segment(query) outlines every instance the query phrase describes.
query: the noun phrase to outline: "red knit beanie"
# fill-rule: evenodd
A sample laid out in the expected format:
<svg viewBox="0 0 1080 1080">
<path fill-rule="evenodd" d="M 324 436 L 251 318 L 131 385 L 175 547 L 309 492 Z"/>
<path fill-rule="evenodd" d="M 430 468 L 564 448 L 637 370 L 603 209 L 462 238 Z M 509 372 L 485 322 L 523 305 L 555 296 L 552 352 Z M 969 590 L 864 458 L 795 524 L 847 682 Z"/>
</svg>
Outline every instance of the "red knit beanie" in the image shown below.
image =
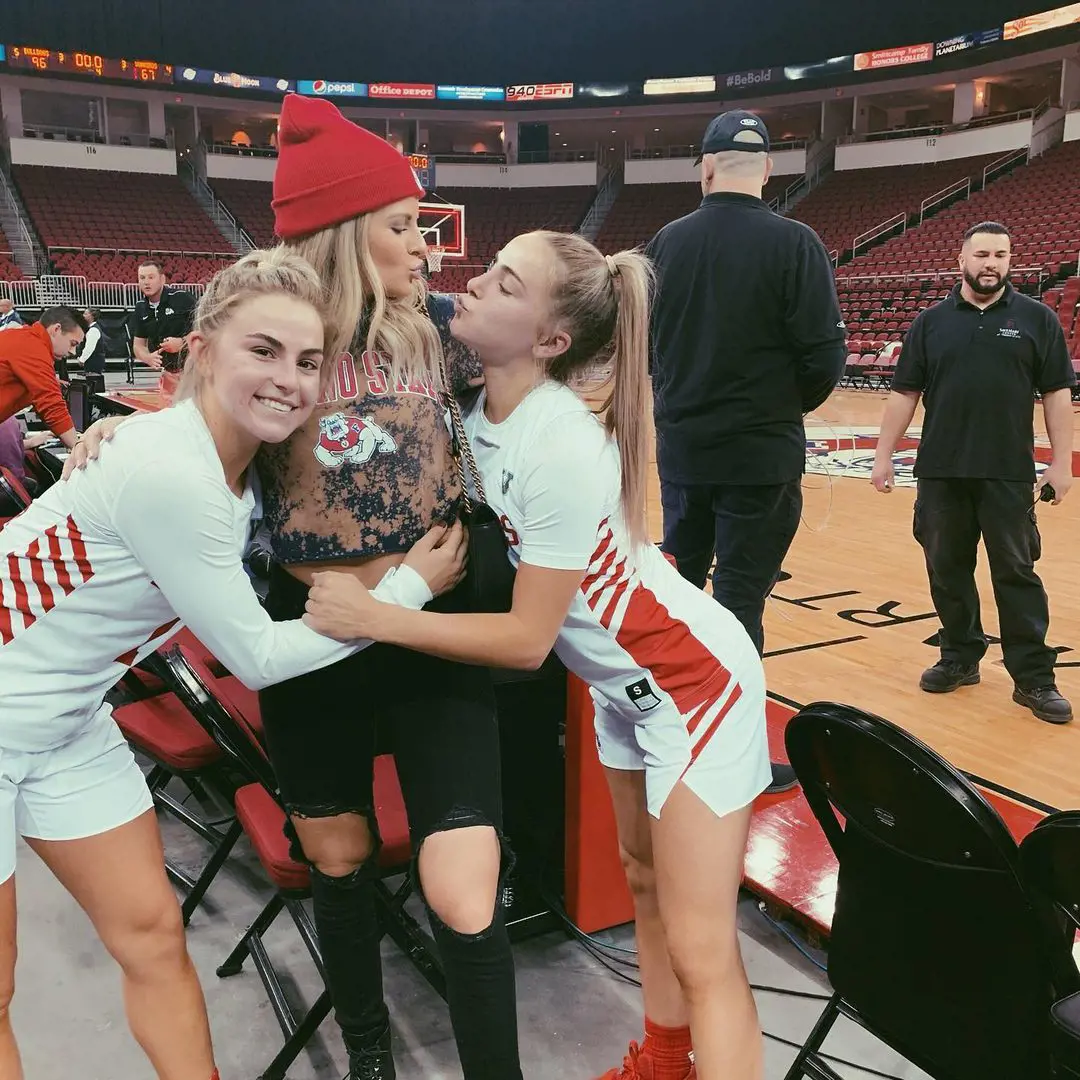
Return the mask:
<svg viewBox="0 0 1080 1080">
<path fill-rule="evenodd" d="M 409 197 L 423 197 L 424 191 L 406 157 L 385 140 L 347 120 L 331 102 L 292 94 L 285 96 L 278 126 L 278 161 L 274 179 L 272 207 L 275 213 L 275 231 L 283 240 L 308 235 Z"/>
</svg>

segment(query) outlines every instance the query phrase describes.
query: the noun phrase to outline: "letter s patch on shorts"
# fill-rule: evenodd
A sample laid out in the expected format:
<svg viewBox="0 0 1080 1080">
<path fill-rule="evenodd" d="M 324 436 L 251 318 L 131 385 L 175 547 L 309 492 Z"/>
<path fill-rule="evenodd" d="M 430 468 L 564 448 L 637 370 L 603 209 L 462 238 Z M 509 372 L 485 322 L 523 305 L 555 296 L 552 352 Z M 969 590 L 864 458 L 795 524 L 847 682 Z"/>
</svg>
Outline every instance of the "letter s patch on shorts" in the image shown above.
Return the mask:
<svg viewBox="0 0 1080 1080">
<path fill-rule="evenodd" d="M 661 704 L 661 700 L 655 693 L 647 678 L 642 679 L 629 685 L 625 689 L 627 695 L 632 704 L 641 712 L 647 712 Z"/>
</svg>

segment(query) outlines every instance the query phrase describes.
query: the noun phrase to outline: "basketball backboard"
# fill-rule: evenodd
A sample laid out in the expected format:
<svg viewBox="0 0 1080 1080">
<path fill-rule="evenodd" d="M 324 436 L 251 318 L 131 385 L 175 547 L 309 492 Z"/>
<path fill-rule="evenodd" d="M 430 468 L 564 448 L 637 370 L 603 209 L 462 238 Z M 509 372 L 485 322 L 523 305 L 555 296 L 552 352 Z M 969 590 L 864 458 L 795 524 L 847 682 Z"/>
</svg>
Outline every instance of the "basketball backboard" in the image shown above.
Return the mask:
<svg viewBox="0 0 1080 1080">
<path fill-rule="evenodd" d="M 463 259 L 466 253 L 465 230 L 465 206 L 442 202 L 425 201 L 420 203 L 419 223 L 420 229 L 429 248 L 442 250 L 444 258 L 455 259 Z"/>
</svg>

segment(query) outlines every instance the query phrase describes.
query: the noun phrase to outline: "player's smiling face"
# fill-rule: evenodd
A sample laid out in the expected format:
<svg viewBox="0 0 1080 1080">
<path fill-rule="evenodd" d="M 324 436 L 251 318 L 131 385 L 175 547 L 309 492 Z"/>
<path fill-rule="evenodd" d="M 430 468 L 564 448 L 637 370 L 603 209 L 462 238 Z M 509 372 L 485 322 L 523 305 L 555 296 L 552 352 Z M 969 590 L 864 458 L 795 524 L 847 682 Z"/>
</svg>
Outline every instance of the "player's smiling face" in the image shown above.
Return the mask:
<svg viewBox="0 0 1080 1080">
<path fill-rule="evenodd" d="M 257 296 L 240 304 L 223 327 L 209 341 L 193 334 L 192 357 L 202 375 L 197 399 L 215 433 L 227 426 L 238 442 L 281 442 L 309 418 L 320 391 L 320 374 L 323 362 L 324 327 L 318 312 L 307 303 L 283 294 Z"/>
</svg>

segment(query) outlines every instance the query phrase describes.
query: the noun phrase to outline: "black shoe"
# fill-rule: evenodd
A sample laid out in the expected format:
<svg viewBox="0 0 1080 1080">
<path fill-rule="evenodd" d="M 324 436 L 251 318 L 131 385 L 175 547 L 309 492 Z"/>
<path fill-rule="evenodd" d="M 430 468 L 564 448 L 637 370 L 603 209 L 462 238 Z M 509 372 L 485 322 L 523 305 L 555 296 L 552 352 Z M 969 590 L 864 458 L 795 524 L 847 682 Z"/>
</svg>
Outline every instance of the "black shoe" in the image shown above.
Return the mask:
<svg viewBox="0 0 1080 1080">
<path fill-rule="evenodd" d="M 790 765 L 775 762 L 771 762 L 772 782 L 765 790 L 766 794 L 781 793 L 795 788 L 799 783 L 795 772 Z"/>
<path fill-rule="evenodd" d="M 388 1027 L 375 1042 L 364 1048 L 355 1049 L 350 1045 L 351 1039 L 346 1039 L 350 1069 L 346 1080 L 396 1080 L 395 1068 L 391 1050 L 391 1033 Z"/>
<path fill-rule="evenodd" d="M 1050 723 L 1063 724 L 1069 722 L 1074 718 L 1070 702 L 1061 695 L 1054 684 L 1038 688 L 1027 690 L 1016 687 L 1012 696 L 1014 702 L 1030 709 L 1037 718 Z"/>
<path fill-rule="evenodd" d="M 929 693 L 946 693 L 954 691 L 960 687 L 978 684 L 980 680 L 979 665 L 965 665 L 949 660 L 941 660 L 923 672 L 919 684 L 922 690 Z"/>
</svg>

